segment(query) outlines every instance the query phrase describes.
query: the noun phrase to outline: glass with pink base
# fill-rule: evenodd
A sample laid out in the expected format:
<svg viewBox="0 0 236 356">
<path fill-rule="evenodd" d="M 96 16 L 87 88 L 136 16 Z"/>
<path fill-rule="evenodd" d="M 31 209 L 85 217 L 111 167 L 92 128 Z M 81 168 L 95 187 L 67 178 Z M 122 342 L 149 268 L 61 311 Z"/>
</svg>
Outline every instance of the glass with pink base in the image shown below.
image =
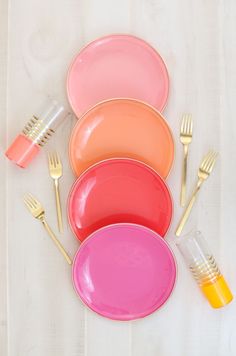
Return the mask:
<svg viewBox="0 0 236 356">
<path fill-rule="evenodd" d="M 40 115 L 33 115 L 31 119 L 27 123 L 22 131 L 15 139 L 4 154 L 17 165 L 22 168 L 26 168 L 40 151 L 43 146 L 47 143 L 58 127 L 64 120 L 70 116 L 70 114 L 65 108 L 65 107 L 55 100 L 52 100 L 48 98 L 39 114 Z"/>
</svg>

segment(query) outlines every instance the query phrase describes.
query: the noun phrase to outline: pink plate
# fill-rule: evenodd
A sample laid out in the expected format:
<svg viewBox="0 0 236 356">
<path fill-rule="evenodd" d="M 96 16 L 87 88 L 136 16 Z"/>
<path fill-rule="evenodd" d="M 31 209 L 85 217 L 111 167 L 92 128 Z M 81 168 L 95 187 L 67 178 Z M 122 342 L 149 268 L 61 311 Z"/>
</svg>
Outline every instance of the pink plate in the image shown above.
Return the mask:
<svg viewBox="0 0 236 356">
<path fill-rule="evenodd" d="M 68 216 L 71 227 L 78 239 L 82 241 L 89 235 L 100 228 L 110 224 L 121 223 L 133 223 L 143 225 L 153 230 L 162 236 L 165 236 L 170 224 L 172 216 L 172 201 L 170 193 L 167 186 L 162 178 L 152 169 L 148 166 L 138 161 L 127 159 L 108 159 L 93 166 L 77 179 L 71 190 L 68 201 Z"/>
<path fill-rule="evenodd" d="M 159 236 L 151 230 L 139 225 L 127 224 L 117 224 L 105 227 L 93 233 L 81 246 L 75 257 L 72 272 L 72 276 L 75 289 L 84 303 L 94 311 L 103 316 L 111 319 L 120 320 L 131 320 L 144 317 L 150 314 L 162 306 L 169 297 L 174 287 L 176 276 L 176 267 L 175 260 L 171 251 L 166 242 Z"/>
<path fill-rule="evenodd" d="M 112 98 L 131 98 L 143 101 L 155 107 L 161 112 L 164 108 L 168 97 L 169 83 L 168 73 L 165 65 L 159 54 L 146 42 L 136 37 L 128 35 L 111 35 L 95 40 L 82 49 L 72 63 L 68 72 L 67 85 L 67 90 L 69 101 L 75 113 L 78 117 L 83 113 L 96 104 L 101 101 Z"/>
</svg>

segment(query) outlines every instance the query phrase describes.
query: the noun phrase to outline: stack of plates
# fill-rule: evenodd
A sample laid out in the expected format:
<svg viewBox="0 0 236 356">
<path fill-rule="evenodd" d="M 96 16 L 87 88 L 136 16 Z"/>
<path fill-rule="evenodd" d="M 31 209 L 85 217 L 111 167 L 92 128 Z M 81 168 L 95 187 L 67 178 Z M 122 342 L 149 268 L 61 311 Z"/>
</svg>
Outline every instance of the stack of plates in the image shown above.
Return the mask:
<svg viewBox="0 0 236 356">
<path fill-rule="evenodd" d="M 86 305 L 96 312 L 106 317 L 117 320 L 130 320 L 143 317 L 158 309 L 169 297 L 174 287 L 176 276 L 176 266 L 174 257 L 164 238 L 170 225 L 172 216 L 172 199 L 167 185 L 164 180 L 170 172 L 174 157 L 174 144 L 171 130 L 160 112 L 164 109 L 168 95 L 169 83 L 167 69 L 160 55 L 148 44 L 142 40 L 128 35 L 113 35 L 96 40 L 81 50 L 69 69 L 67 84 L 68 99 L 79 120 L 73 130 L 69 145 L 69 156 L 72 168 L 77 178 L 71 190 L 68 201 L 68 216 L 73 233 L 82 243 L 75 257 L 72 270 L 75 290 Z"/>
</svg>

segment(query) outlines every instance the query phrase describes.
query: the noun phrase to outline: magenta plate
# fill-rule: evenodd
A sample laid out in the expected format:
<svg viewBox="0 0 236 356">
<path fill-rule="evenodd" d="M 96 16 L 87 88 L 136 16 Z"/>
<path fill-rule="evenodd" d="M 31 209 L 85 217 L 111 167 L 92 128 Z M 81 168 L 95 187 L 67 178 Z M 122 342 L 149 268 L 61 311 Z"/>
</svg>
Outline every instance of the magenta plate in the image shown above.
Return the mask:
<svg viewBox="0 0 236 356">
<path fill-rule="evenodd" d="M 103 316 L 111 319 L 120 320 L 131 320 L 144 317 L 155 311 L 163 305 L 169 297 L 174 287 L 176 276 L 176 267 L 175 260 L 171 251 L 167 244 L 161 237 L 151 230 L 140 225 L 128 224 L 115 224 L 103 228 L 93 233 L 81 246 L 75 257 L 72 272 L 74 285 L 75 289 L 84 303 L 94 311 Z"/>
<path fill-rule="evenodd" d="M 144 41 L 136 37 L 128 35 L 111 35 L 95 40 L 82 49 L 72 63 L 69 69 L 67 81 L 67 88 L 68 98 L 75 113 L 78 117 L 98 102 L 112 98 L 131 98 L 143 101 L 155 107 L 161 112 L 164 108 L 167 100 L 169 88 L 169 82 L 168 73 L 163 60 L 153 47 Z"/>
</svg>

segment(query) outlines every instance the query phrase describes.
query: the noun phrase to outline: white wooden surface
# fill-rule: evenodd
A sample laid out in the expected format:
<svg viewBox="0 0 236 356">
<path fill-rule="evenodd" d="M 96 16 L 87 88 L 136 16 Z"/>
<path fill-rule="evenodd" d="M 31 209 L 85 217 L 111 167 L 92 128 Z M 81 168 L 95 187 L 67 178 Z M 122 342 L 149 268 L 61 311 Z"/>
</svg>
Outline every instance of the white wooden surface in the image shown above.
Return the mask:
<svg viewBox="0 0 236 356">
<path fill-rule="evenodd" d="M 235 115 L 236 79 L 236 41 L 235 32 L 236 4 L 234 0 L 168 0 L 15 0 L 1 0 L 0 23 L 1 80 L 0 85 L 1 120 L 0 141 L 1 150 L 0 199 L 0 356 L 7 356 L 174 356 L 236 356 L 236 302 L 220 310 L 212 310 L 202 297 L 185 267 L 174 245 L 174 229 L 181 212 L 178 202 L 179 193 L 181 148 L 177 139 L 182 111 L 191 111 L 194 117 L 194 139 L 192 144 L 189 180 L 189 190 L 194 182 L 196 170 L 203 153 L 213 146 L 220 151 L 220 159 L 214 172 L 205 185 L 188 226 L 199 228 L 205 235 L 232 289 L 236 294 L 236 274 L 235 261 L 236 249 L 235 226 L 236 191 L 235 187 L 236 125 Z M 45 203 L 51 225 L 56 228 L 53 191 L 48 178 L 45 152 L 25 171 L 20 170 L 4 160 L 3 153 L 7 145 L 21 129 L 25 122 L 39 104 L 43 94 L 48 93 L 65 101 L 65 81 L 67 68 L 72 58 L 85 43 L 108 33 L 129 33 L 142 37 L 156 47 L 166 61 L 171 81 L 170 97 L 165 113 L 176 138 L 176 158 L 173 170 L 168 180 L 175 202 L 175 214 L 172 227 L 168 235 L 168 240 L 176 253 L 178 264 L 178 280 L 174 293 L 168 302 L 161 310 L 142 320 L 128 323 L 113 322 L 98 316 L 84 308 L 72 289 L 69 269 L 37 221 L 33 220 L 22 205 L 22 194 L 27 191 L 32 191 Z M 67 163 L 67 142 L 73 123 L 67 122 L 47 147 L 56 147 L 63 157 L 65 173 L 62 183 L 62 199 L 64 203 L 64 219 L 67 194 L 74 179 Z M 60 237 L 71 254 L 75 253 L 78 246 L 67 225 L 64 235 Z"/>
</svg>

